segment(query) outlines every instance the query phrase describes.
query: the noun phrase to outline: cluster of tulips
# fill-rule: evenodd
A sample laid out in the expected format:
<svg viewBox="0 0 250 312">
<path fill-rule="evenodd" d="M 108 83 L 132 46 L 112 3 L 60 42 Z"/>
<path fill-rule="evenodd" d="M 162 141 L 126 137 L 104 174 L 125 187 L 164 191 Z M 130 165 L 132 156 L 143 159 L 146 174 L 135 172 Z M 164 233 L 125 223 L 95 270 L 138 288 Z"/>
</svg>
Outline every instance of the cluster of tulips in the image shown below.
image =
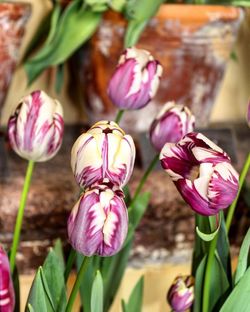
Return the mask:
<svg viewBox="0 0 250 312">
<path fill-rule="evenodd" d="M 111 256 L 117 253 L 123 246 L 128 230 L 128 212 L 124 199 L 123 189 L 127 184 L 133 171 L 135 156 L 135 147 L 133 139 L 122 130 L 116 122 L 110 121 L 100 121 L 79 137 L 74 144 L 71 153 L 71 165 L 75 179 L 81 189 L 81 194 L 68 219 L 68 234 L 69 242 L 76 251 L 86 256 L 98 255 L 104 257 Z M 216 215 L 220 210 L 228 207 L 237 195 L 238 189 L 238 174 L 232 166 L 229 156 L 220 148 L 202 134 L 194 132 L 195 118 L 187 107 L 173 102 L 165 104 L 153 122 L 149 132 L 149 137 L 163 168 L 169 175 L 184 199 L 194 211 L 201 215 L 208 216 Z M 59 149 L 62 142 L 64 124 L 63 119 L 62 107 L 58 101 L 52 99 L 42 91 L 35 91 L 21 100 L 14 113 L 10 118 L 8 126 L 9 141 L 17 154 L 29 161 L 29 166 L 33 168 L 34 162 L 46 161 L 54 156 Z M 157 91 L 162 73 L 162 66 L 146 51 L 128 47 L 121 56 L 117 67 L 110 81 L 108 89 L 108 94 L 113 103 L 122 111 L 141 108 L 148 104 Z M 12 248 L 10 252 L 10 269 L 7 255 L 1 246 L 0 253 L 0 311 L 7 312 L 13 311 L 15 302 L 11 276 L 15 267 L 15 256 L 20 234 L 20 221 L 18 229 L 16 226 Z M 183 311 L 191 306 L 194 298 L 193 287 L 194 280 L 190 277 L 178 277 L 169 291 L 168 299 L 174 311 Z M 23 213 L 25 204 L 19 209 Z M 194 176 L 194 168 L 198 172 Z M 26 177 L 29 181 L 30 176 Z"/>
</svg>

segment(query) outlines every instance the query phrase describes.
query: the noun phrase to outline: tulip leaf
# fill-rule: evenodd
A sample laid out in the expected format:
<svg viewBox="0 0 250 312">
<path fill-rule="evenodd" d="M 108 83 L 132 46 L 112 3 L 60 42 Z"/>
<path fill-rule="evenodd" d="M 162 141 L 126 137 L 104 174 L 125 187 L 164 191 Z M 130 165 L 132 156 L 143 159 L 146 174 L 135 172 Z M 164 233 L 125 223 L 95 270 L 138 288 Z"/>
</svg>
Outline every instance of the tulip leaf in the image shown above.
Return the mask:
<svg viewBox="0 0 250 312">
<path fill-rule="evenodd" d="M 28 304 L 27 308 L 28 312 L 35 312 L 35 311 L 31 304 Z"/>
<path fill-rule="evenodd" d="M 246 312 L 250 311 L 250 302 L 249 298 L 250 294 L 250 268 L 248 268 L 235 287 L 228 298 L 227 299 L 220 310 L 220 312 Z"/>
<path fill-rule="evenodd" d="M 221 215 L 219 215 L 219 223 L 217 227 L 213 232 L 208 234 L 209 233 L 205 233 L 201 231 L 200 231 L 198 226 L 196 226 L 196 231 L 200 238 L 205 241 L 207 242 L 212 241 L 219 231 L 220 230 L 221 222 Z M 213 222 L 210 217 L 209 220 L 210 224 L 213 224 Z"/>
<path fill-rule="evenodd" d="M 225 222 L 224 214 L 221 211 L 221 221 L 220 230 L 218 234 L 217 246 L 218 256 L 219 257 L 222 264 L 225 272 L 228 278 L 230 285 L 232 285 L 232 274 L 231 263 L 230 250 L 230 246 L 227 233 Z"/>
<path fill-rule="evenodd" d="M 55 311 L 63 311 L 66 306 L 67 299 L 66 298 L 66 291 L 64 281 L 64 267 L 62 263 L 62 259 L 59 258 L 54 250 L 52 249 L 49 253 L 47 257 L 43 266 L 42 276 L 44 284 L 45 286 L 47 283 L 48 287 L 46 290 L 47 294 L 49 298 L 51 298 Z M 59 248 L 58 246 L 57 249 Z"/>
<path fill-rule="evenodd" d="M 126 304 L 124 300 L 122 300 L 122 311 L 125 312 L 141 312 L 142 310 L 143 295 L 144 281 L 144 277 L 142 276 L 138 281 L 134 287 L 130 295 L 129 299 L 127 303 Z"/>
<path fill-rule="evenodd" d="M 19 312 L 20 310 L 20 289 L 19 276 L 17 267 L 15 265 L 14 271 L 12 277 L 14 289 L 15 295 L 15 305 L 14 312 Z"/>
<path fill-rule="evenodd" d="M 250 228 L 249 228 L 241 246 L 238 261 L 237 268 L 235 274 L 234 283 L 236 286 L 244 275 L 249 265 L 249 257 L 250 239 Z"/>
<path fill-rule="evenodd" d="M 102 277 L 100 271 L 97 271 L 96 274 L 95 278 L 93 282 L 91 293 L 91 312 L 103 312 L 103 282 Z"/>
<path fill-rule="evenodd" d="M 29 311 L 29 305 L 31 305 L 36 312 L 45 312 L 43 311 L 50 312 L 55 312 L 48 297 L 45 290 L 41 272 L 42 272 L 42 267 L 40 267 L 37 272 L 31 287 L 27 302 L 26 309 L 26 311 Z"/>
<path fill-rule="evenodd" d="M 129 207 L 128 211 L 129 217 L 129 222 L 132 224 L 133 228 L 136 228 L 140 222 L 140 221 L 146 210 L 147 209 L 150 197 L 150 193 L 149 192 L 145 192 L 145 193 L 139 195 L 133 204 Z"/>
<path fill-rule="evenodd" d="M 225 297 L 228 293 L 230 286 L 222 264 L 216 252 L 211 270 L 210 293 L 209 307 L 209 311 L 219 311 L 219 307 L 220 307 Z M 207 256 L 205 255 L 197 269 L 195 276 L 195 298 L 193 312 L 198 312 L 202 311 L 202 301 L 203 291 L 205 272 L 206 268 Z"/>
<path fill-rule="evenodd" d="M 41 73 L 44 69 L 52 65 L 57 65 L 62 63 L 78 48 L 85 42 L 86 42 L 95 31 L 101 20 L 102 13 L 94 12 L 90 9 L 86 9 L 86 6 L 82 5 L 82 1 L 75 0 L 70 3 L 65 10 L 59 20 L 53 33 L 53 38 L 48 38 L 50 39 L 36 55 L 25 63 L 25 69 L 28 76 L 28 83 L 31 84 Z"/>
<path fill-rule="evenodd" d="M 62 243 L 60 239 L 57 239 L 53 248 L 54 251 L 56 255 L 57 256 L 60 263 L 61 269 L 62 267 L 64 271 L 65 269 L 65 263 L 63 253 Z"/>
<path fill-rule="evenodd" d="M 81 283 L 80 292 L 81 300 L 83 307 L 84 312 L 91 312 L 91 289 L 95 276 L 95 272 L 99 269 L 100 265 L 101 258 L 97 256 L 94 256 L 90 262 L 85 273 Z M 77 272 L 80 269 L 84 256 L 78 253 L 76 255 L 76 260 Z"/>
</svg>

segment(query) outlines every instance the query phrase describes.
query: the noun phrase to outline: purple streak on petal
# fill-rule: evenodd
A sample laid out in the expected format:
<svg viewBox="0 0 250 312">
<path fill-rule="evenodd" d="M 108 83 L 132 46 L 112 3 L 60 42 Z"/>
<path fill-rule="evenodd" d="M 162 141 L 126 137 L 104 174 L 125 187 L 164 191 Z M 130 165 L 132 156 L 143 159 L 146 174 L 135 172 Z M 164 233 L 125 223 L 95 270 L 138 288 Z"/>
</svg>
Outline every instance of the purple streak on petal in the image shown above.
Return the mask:
<svg viewBox="0 0 250 312">
<path fill-rule="evenodd" d="M 4 251 L 2 247 L 0 245 L 0 311 L 3 312 L 13 312 L 15 304 L 14 291 L 13 285 L 11 277 L 9 263 L 7 255 Z"/>
<path fill-rule="evenodd" d="M 214 209 L 224 209 L 228 207 L 233 201 L 235 198 L 237 194 L 239 185 L 238 182 L 238 176 L 235 176 L 233 172 L 235 172 L 233 168 L 231 169 L 228 164 L 225 164 L 226 168 L 224 170 L 228 171 L 228 179 L 224 179 L 222 173 L 221 175 L 220 171 L 222 168 L 223 164 L 218 164 L 220 165 L 215 166 L 215 168 L 210 181 L 208 188 L 208 196 L 210 204 L 210 207 Z"/>
<path fill-rule="evenodd" d="M 190 180 L 185 179 L 181 179 L 177 181 L 176 180 L 175 184 L 178 190 L 182 196 L 185 201 L 190 205 L 193 210 L 200 214 L 207 216 L 213 215 L 217 214 L 219 210 L 215 207 L 213 208 L 209 206 L 209 202 L 204 199 L 197 190 L 194 185 Z"/>
<path fill-rule="evenodd" d="M 108 94 L 113 103 L 117 106 L 121 108 L 127 108 L 127 101 L 125 100 L 128 93 L 133 83 L 134 77 L 134 68 L 136 64 L 136 62 L 134 59 L 130 59 L 123 63 L 117 67 L 113 75 L 110 80 L 110 82 L 108 88 Z"/>
<path fill-rule="evenodd" d="M 110 256 L 118 252 L 122 246 L 126 236 L 128 227 L 128 221 L 127 210 L 123 198 L 118 196 L 116 192 L 107 207 L 102 207 L 100 201 L 100 195 L 102 191 L 98 191 L 101 186 L 97 186 L 95 192 L 87 193 L 83 195 L 77 205 L 79 205 L 76 213 L 74 209 L 68 220 L 68 234 L 71 245 L 79 252 L 87 256 L 97 254 L 101 256 Z M 111 223 L 112 227 L 111 236 L 109 240 L 105 242 L 105 234 L 103 231 L 106 224 L 107 227 L 107 222 Z M 109 220 L 109 216 L 111 212 L 116 216 L 115 220 Z"/>
<path fill-rule="evenodd" d="M 33 146 L 31 145 L 34 141 L 36 133 L 36 123 L 38 116 L 39 118 L 39 112 L 42 104 L 41 97 L 40 99 L 41 92 L 39 91 L 35 91 L 31 93 L 31 96 L 32 100 L 29 104 L 30 106 L 28 110 L 27 115 L 26 122 L 24 126 L 24 134 L 23 149 L 27 150 L 28 151 L 32 151 Z"/>
</svg>

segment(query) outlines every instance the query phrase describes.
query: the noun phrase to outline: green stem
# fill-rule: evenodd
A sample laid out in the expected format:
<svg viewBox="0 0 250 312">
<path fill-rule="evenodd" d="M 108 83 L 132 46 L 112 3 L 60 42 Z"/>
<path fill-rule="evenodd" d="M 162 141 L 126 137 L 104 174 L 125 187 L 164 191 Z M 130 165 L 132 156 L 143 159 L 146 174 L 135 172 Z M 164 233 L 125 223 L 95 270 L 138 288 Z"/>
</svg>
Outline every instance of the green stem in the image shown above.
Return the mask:
<svg viewBox="0 0 250 312">
<path fill-rule="evenodd" d="M 116 116 L 115 121 L 118 125 L 125 111 L 123 110 L 119 110 Z"/>
<path fill-rule="evenodd" d="M 19 242 L 22 223 L 24 211 L 26 204 L 27 197 L 30 185 L 33 170 L 34 166 L 34 162 L 30 160 L 27 167 L 25 180 L 21 197 L 20 203 L 16 220 L 15 229 L 13 239 L 10 256 L 10 263 L 11 273 L 13 274 L 15 266 L 15 262 L 16 254 Z"/>
<path fill-rule="evenodd" d="M 74 285 L 69 298 L 67 306 L 65 312 L 70 312 L 72 309 L 76 296 L 81 285 L 81 284 L 84 274 L 85 273 L 91 258 L 85 256 L 83 260 L 79 271 Z"/>
<path fill-rule="evenodd" d="M 239 187 L 237 195 L 233 202 L 230 206 L 228 210 L 226 221 L 226 229 L 228 233 L 229 231 L 234 213 L 242 188 L 247 174 L 249 170 L 250 164 L 250 153 L 249 153 L 242 170 L 239 180 Z"/>
<path fill-rule="evenodd" d="M 151 172 L 152 171 L 159 160 L 159 154 L 156 154 L 155 156 L 149 165 L 142 178 L 136 190 L 130 205 L 131 208 L 132 206 L 136 200 L 141 191 L 142 188 Z"/>
<path fill-rule="evenodd" d="M 208 312 L 209 310 L 209 303 L 210 287 L 211 275 L 211 271 L 214 259 L 214 256 L 216 248 L 218 237 L 218 233 L 214 238 L 210 244 L 209 249 L 207 261 L 206 266 L 205 276 L 204 280 L 203 297 L 203 301 L 202 299 L 203 305 L 202 312 Z"/>
<path fill-rule="evenodd" d="M 64 274 L 65 282 L 67 282 L 68 278 L 70 273 L 76 257 L 76 252 L 72 247 L 71 250 L 67 260 L 66 266 Z"/>
</svg>

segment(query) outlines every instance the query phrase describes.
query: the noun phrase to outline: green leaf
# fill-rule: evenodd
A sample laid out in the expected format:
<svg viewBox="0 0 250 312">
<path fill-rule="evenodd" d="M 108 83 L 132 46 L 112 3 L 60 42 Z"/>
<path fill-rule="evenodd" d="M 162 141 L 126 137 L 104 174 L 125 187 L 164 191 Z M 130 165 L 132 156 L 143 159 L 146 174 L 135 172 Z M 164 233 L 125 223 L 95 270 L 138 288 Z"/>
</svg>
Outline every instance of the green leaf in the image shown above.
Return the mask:
<svg viewBox="0 0 250 312">
<path fill-rule="evenodd" d="M 103 282 L 102 277 L 100 271 L 97 271 L 92 287 L 91 296 L 91 312 L 103 312 Z"/>
<path fill-rule="evenodd" d="M 235 285 L 239 283 L 240 280 L 243 276 L 248 267 L 248 262 L 250 243 L 250 228 L 249 228 L 246 235 L 244 239 L 241 247 L 239 256 L 238 261 L 237 267 L 235 275 L 234 283 Z"/>
<path fill-rule="evenodd" d="M 14 289 L 15 295 L 15 307 L 14 312 L 19 312 L 20 310 L 20 287 L 18 271 L 17 267 L 15 265 L 14 271 L 12 277 Z"/>
<path fill-rule="evenodd" d="M 231 263 L 230 250 L 230 246 L 228 238 L 227 233 L 225 222 L 224 214 L 222 212 L 221 217 L 221 223 L 220 230 L 218 234 L 217 246 L 218 256 L 219 257 L 222 264 L 225 272 L 228 278 L 228 280 L 231 286 L 232 286 L 232 274 Z"/>
<path fill-rule="evenodd" d="M 208 243 L 204 241 L 195 233 L 195 242 L 193 251 L 192 266 L 192 275 L 195 276 L 197 270 L 202 260 L 207 253 L 208 253 L 209 245 Z M 209 232 L 210 230 L 209 219 L 206 217 L 202 216 L 198 214 L 195 214 L 195 227 L 197 227 L 203 232 Z"/>
<path fill-rule="evenodd" d="M 193 312 L 201 312 L 202 310 L 202 296 L 203 292 L 204 278 L 205 270 L 206 266 L 207 256 L 205 255 L 198 266 L 196 271 L 195 278 L 194 296 L 195 298 L 193 309 Z"/>
<path fill-rule="evenodd" d="M 238 283 L 233 290 L 230 295 L 225 302 L 220 310 L 220 312 L 249 312 L 250 310 L 250 299 L 249 301 L 250 293 L 250 268 L 248 268 L 244 275 L 241 278 Z"/>
<path fill-rule="evenodd" d="M 64 259 L 63 250 L 62 243 L 60 239 L 57 239 L 56 241 L 53 249 L 56 255 L 57 256 L 60 263 L 60 267 L 62 267 L 64 271 L 65 269 L 65 263 Z"/>
<path fill-rule="evenodd" d="M 43 266 L 42 278 L 45 286 L 46 285 L 49 287 L 45 287 L 48 297 L 51 300 L 55 310 L 59 312 L 64 310 L 66 306 L 67 301 L 66 296 L 66 292 L 64 278 L 64 267 L 62 264 L 61 260 L 57 255 L 54 250 L 51 250 L 48 255 Z"/>
<path fill-rule="evenodd" d="M 95 275 L 95 272 L 99 269 L 100 265 L 99 265 L 101 257 L 94 256 L 89 264 L 83 278 L 80 289 L 80 294 L 81 300 L 83 307 L 84 312 L 91 312 L 91 287 L 93 283 Z M 76 255 L 76 260 L 77 272 L 80 269 L 84 256 L 78 253 Z"/>
<path fill-rule="evenodd" d="M 218 311 L 218 307 L 220 307 L 224 299 L 228 294 L 229 288 L 230 286 L 228 280 L 221 262 L 217 254 L 216 253 L 213 263 L 211 271 L 211 283 L 210 294 L 209 307 L 209 311 Z M 198 312 L 202 311 L 202 301 L 204 281 L 206 266 L 207 256 L 205 255 L 197 269 L 195 277 L 195 299 L 193 311 Z"/>
<path fill-rule="evenodd" d="M 123 300 L 122 303 L 122 307 L 124 312 L 140 312 L 142 311 L 143 293 L 144 281 L 144 277 L 142 276 L 138 281 L 133 289 L 131 293 L 127 305 Z"/>
<path fill-rule="evenodd" d="M 134 46 L 138 41 L 140 37 L 141 34 L 145 28 L 148 22 L 147 20 L 145 21 L 130 20 L 128 23 L 124 39 L 124 47 L 127 48 Z"/>
<path fill-rule="evenodd" d="M 220 216 L 219 219 L 219 224 L 217 228 L 213 232 L 208 234 L 209 233 L 205 233 L 201 231 L 200 231 L 198 226 L 196 226 L 196 232 L 202 240 L 203 240 L 207 242 L 212 241 L 219 231 L 220 230 L 221 220 L 221 215 L 218 216 Z M 209 217 L 209 221 L 211 225 L 213 222 Z"/>
<path fill-rule="evenodd" d="M 132 246 L 132 239 L 129 240 L 119 253 L 111 257 L 102 259 L 102 264 L 101 271 L 103 279 L 104 285 L 104 312 L 108 311 L 115 297 L 123 277 L 124 273 L 126 269 L 130 251 Z"/>
<path fill-rule="evenodd" d="M 132 225 L 134 229 L 137 227 L 140 222 L 140 221 L 144 214 L 148 205 L 150 197 L 150 193 L 149 192 L 145 192 L 145 193 L 139 195 L 135 201 L 132 205 L 128 210 L 129 217 L 129 221 Z"/>
<path fill-rule="evenodd" d="M 31 305 L 36 312 L 45 312 L 43 311 L 50 312 L 55 312 L 55 310 L 53 310 L 53 308 L 44 288 L 44 286 L 42 278 L 42 268 L 40 267 L 37 272 L 31 287 L 26 306 L 26 311 L 30 311 L 29 309 L 29 305 Z"/>
<path fill-rule="evenodd" d="M 28 307 L 27 308 L 29 312 L 35 312 L 35 311 L 30 303 L 29 305 L 28 303 Z"/>
<path fill-rule="evenodd" d="M 82 1 L 75 0 L 69 4 L 60 18 L 55 30 L 53 38 L 48 41 L 44 46 L 38 53 L 38 54 L 26 62 L 24 67 L 28 76 L 28 83 L 31 84 L 41 73 L 44 69 L 52 65 L 57 65 L 62 63 L 78 48 L 89 39 L 96 29 L 100 22 L 102 14 L 98 12 L 94 12 L 82 5 Z"/>
</svg>

